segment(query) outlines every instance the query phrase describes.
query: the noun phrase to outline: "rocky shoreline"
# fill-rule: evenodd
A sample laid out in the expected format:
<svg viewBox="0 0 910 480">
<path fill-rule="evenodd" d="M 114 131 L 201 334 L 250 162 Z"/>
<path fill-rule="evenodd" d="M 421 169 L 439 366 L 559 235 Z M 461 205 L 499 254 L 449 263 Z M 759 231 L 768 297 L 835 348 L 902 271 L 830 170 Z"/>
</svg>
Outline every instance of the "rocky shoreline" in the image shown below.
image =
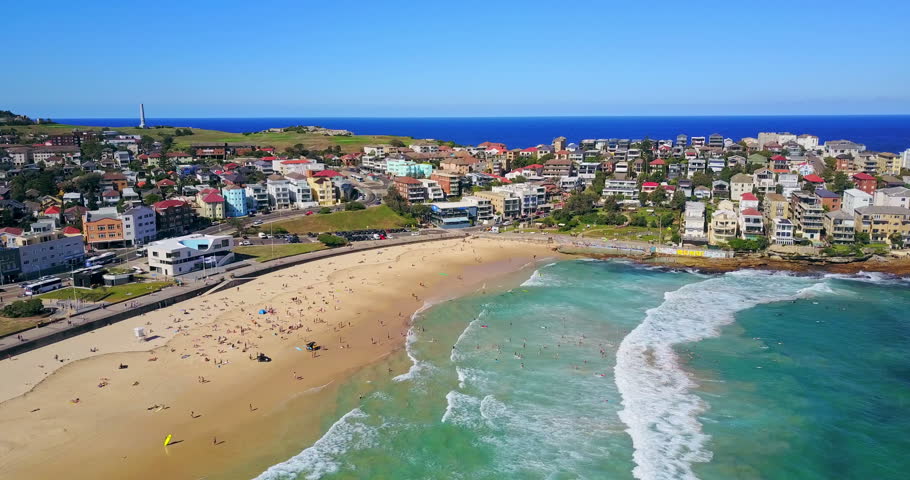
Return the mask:
<svg viewBox="0 0 910 480">
<path fill-rule="evenodd" d="M 744 255 L 724 259 L 701 257 L 663 256 L 643 256 L 599 253 L 586 249 L 559 248 L 562 253 L 600 259 L 623 258 L 645 264 L 662 266 L 670 268 L 690 268 L 709 273 L 721 273 L 743 269 L 777 270 L 808 274 L 823 273 L 855 274 L 861 272 L 877 272 L 900 276 L 910 276 L 910 257 L 889 257 L 873 256 L 860 258 L 840 257 L 812 257 L 786 258 L 778 256 L 756 255 Z"/>
</svg>

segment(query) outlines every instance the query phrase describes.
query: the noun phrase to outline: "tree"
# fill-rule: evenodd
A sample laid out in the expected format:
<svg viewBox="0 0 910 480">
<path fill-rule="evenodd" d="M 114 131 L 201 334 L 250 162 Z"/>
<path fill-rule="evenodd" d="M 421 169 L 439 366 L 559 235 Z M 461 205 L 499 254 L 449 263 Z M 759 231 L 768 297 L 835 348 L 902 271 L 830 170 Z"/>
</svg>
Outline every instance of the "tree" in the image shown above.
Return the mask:
<svg viewBox="0 0 910 480">
<path fill-rule="evenodd" d="M 44 312 L 44 308 L 42 300 L 38 298 L 31 298 L 33 299 L 15 301 L 3 307 L 2 311 L 0 313 L 4 316 L 11 318 L 29 317 L 39 315 Z"/>
<path fill-rule="evenodd" d="M 597 197 L 587 192 L 577 192 L 572 194 L 566 202 L 564 209 L 573 215 L 582 215 L 594 211 L 594 203 Z"/>
<path fill-rule="evenodd" d="M 903 248 L 904 242 L 903 235 L 899 232 L 894 232 L 889 236 L 889 240 L 892 247 L 899 249 Z"/>
<path fill-rule="evenodd" d="M 409 209 L 406 200 L 394 186 L 390 186 L 386 194 L 383 198 L 383 202 L 399 215 L 405 215 L 409 214 Z"/>
<path fill-rule="evenodd" d="M 865 232 L 856 232 L 854 236 L 855 240 L 855 244 L 862 246 L 863 245 L 868 245 L 871 241 L 869 233 Z"/>
<path fill-rule="evenodd" d="M 229 226 L 235 230 L 236 236 L 242 236 L 245 232 L 244 224 L 243 220 L 237 217 L 229 217 L 226 222 Z"/>
<path fill-rule="evenodd" d="M 332 210 L 328 207 L 321 207 L 318 212 L 320 214 L 331 214 L 332 212 Z"/>
<path fill-rule="evenodd" d="M 139 145 L 142 151 L 146 152 L 150 151 L 153 147 L 155 140 L 153 137 L 146 135 L 142 135 L 140 138 Z"/>
<path fill-rule="evenodd" d="M 399 139 L 395 138 L 389 142 L 391 146 L 396 147 L 404 147 L 406 146 L 404 142 Z"/>
<path fill-rule="evenodd" d="M 518 176 L 517 176 L 512 179 L 512 183 L 525 183 L 528 181 L 526 177 L 520 175 Z"/>
<path fill-rule="evenodd" d="M 670 208 L 680 211 L 684 209 L 686 201 L 686 197 L 681 189 L 677 189 L 674 193 L 670 201 Z"/>
<path fill-rule="evenodd" d="M 656 206 L 660 206 L 666 200 L 667 196 L 666 192 L 662 186 L 658 186 L 650 195 L 651 202 Z"/>
<path fill-rule="evenodd" d="M 82 143 L 81 148 L 81 154 L 84 159 L 90 159 L 97 160 L 101 158 L 103 150 L 103 145 L 95 139 L 90 139 Z"/>
<path fill-rule="evenodd" d="M 639 193 L 639 201 L 643 206 L 647 204 L 650 200 L 650 196 L 648 192 L 643 191 Z"/>
<path fill-rule="evenodd" d="M 410 212 L 413 217 L 419 221 L 424 222 L 428 220 L 432 212 L 431 208 L 427 205 L 423 204 L 415 204 L 410 206 Z"/>
<path fill-rule="evenodd" d="M 162 201 L 161 196 L 157 194 L 151 193 L 152 194 L 148 194 L 143 197 L 143 202 L 147 205 L 154 205 L 152 204 Z"/>
<path fill-rule="evenodd" d="M 353 201 L 345 204 L 345 210 L 348 211 L 364 210 L 367 207 L 362 203 L 357 201 Z"/>
<path fill-rule="evenodd" d="M 603 209 L 607 212 L 617 212 L 620 210 L 620 206 L 616 199 L 614 195 L 608 195 L 604 200 L 604 204 Z"/>
<path fill-rule="evenodd" d="M 706 172 L 698 172 L 693 175 L 692 181 L 694 186 L 700 186 L 711 187 L 713 180 L 713 174 Z"/>
<path fill-rule="evenodd" d="M 853 183 L 849 181 L 849 177 L 845 173 L 841 171 L 837 171 L 834 175 L 833 180 L 831 184 L 832 191 L 836 193 L 841 193 L 848 189 L 853 188 Z"/>
<path fill-rule="evenodd" d="M 606 173 L 603 171 L 597 171 L 593 180 L 590 188 L 594 194 L 600 196 L 604 188 L 606 177 Z"/>
<path fill-rule="evenodd" d="M 281 235 L 285 235 L 289 233 L 289 232 L 285 227 L 279 226 L 275 226 L 271 228 L 271 232 L 275 234 Z"/>
<path fill-rule="evenodd" d="M 318 235 L 317 240 L 322 243 L 328 248 L 332 248 L 346 245 L 347 241 L 345 238 L 330 234 L 325 233 Z"/>
</svg>

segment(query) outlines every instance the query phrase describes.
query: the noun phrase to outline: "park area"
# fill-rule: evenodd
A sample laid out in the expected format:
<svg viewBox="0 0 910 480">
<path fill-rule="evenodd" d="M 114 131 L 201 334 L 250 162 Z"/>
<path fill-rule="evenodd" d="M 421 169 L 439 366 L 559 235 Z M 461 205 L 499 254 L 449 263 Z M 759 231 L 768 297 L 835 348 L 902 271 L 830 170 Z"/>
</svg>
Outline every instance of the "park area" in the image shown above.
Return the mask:
<svg viewBox="0 0 910 480">
<path fill-rule="evenodd" d="M 408 220 L 398 214 L 386 205 L 369 208 L 364 210 L 346 211 L 327 214 L 315 214 L 291 220 L 273 223 L 274 228 L 282 227 L 290 233 L 300 234 L 358 230 L 373 229 L 385 229 L 400 228 L 406 225 Z"/>
<path fill-rule="evenodd" d="M 65 288 L 46 293 L 38 297 L 44 300 L 72 300 L 74 299 L 85 302 L 97 302 L 102 301 L 110 303 L 116 303 L 137 298 L 144 295 L 158 291 L 172 284 L 170 281 L 158 281 L 154 282 L 135 283 L 109 287 L 98 287 L 90 289 L 84 288 Z"/>
<path fill-rule="evenodd" d="M 264 262 L 276 259 L 311 252 L 325 249 L 327 247 L 321 243 L 296 243 L 294 244 L 285 244 L 267 245 L 245 246 L 237 247 L 233 250 L 236 254 L 254 257 L 255 261 Z"/>
</svg>

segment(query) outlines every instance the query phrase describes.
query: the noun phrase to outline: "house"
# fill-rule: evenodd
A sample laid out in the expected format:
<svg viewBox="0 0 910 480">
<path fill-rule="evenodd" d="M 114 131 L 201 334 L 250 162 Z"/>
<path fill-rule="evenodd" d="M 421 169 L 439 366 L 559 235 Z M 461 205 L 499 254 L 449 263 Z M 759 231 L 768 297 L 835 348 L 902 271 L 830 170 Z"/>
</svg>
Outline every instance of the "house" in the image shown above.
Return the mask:
<svg viewBox="0 0 910 480">
<path fill-rule="evenodd" d="M 718 173 L 722 171 L 726 166 L 726 162 L 724 158 L 720 157 L 713 157 L 708 160 L 707 166 L 713 173 Z"/>
<path fill-rule="evenodd" d="M 706 243 L 708 239 L 705 230 L 705 217 L 706 207 L 704 203 L 690 201 L 685 203 L 685 209 L 683 217 L 683 232 L 682 239 L 687 242 L 694 243 Z"/>
<path fill-rule="evenodd" d="M 115 207 L 105 207 L 95 210 L 86 212 L 83 216 L 82 221 L 85 241 L 90 247 L 99 248 L 105 248 L 113 246 L 126 246 L 125 243 L 123 221 Z"/>
<path fill-rule="evenodd" d="M 763 217 L 762 213 L 755 208 L 741 208 L 739 212 L 739 227 L 741 238 L 749 240 L 752 240 L 764 235 Z"/>
<path fill-rule="evenodd" d="M 196 214 L 190 205 L 182 200 L 172 199 L 157 202 L 152 205 L 155 215 L 156 224 L 159 236 L 166 237 L 185 234 L 191 231 L 196 222 Z"/>
<path fill-rule="evenodd" d="M 717 209 L 713 213 L 709 224 L 708 235 L 708 240 L 711 245 L 725 244 L 736 237 L 738 220 L 733 203 L 728 200 L 722 200 L 718 205 Z"/>
<path fill-rule="evenodd" d="M 323 206 L 332 206 L 341 202 L 341 197 L 333 179 L 342 175 L 332 170 L 325 170 L 316 173 L 308 177 L 307 181 L 311 191 L 312 200 Z"/>
<path fill-rule="evenodd" d="M 644 182 L 641 187 L 641 192 L 644 193 L 650 193 L 654 191 L 660 186 L 659 183 L 655 182 Z"/>
<path fill-rule="evenodd" d="M 855 218 L 853 213 L 848 213 L 842 210 L 826 211 L 823 222 L 826 238 L 828 242 L 835 245 L 842 244 L 853 244 L 855 241 Z"/>
<path fill-rule="evenodd" d="M 115 205 L 120 202 L 121 197 L 120 193 L 116 190 L 111 190 L 102 192 L 102 200 L 105 205 Z"/>
<path fill-rule="evenodd" d="M 874 196 L 859 189 L 854 188 L 843 191 L 842 205 L 841 209 L 850 214 L 854 214 L 855 209 L 861 207 L 869 206 L 873 205 Z"/>
<path fill-rule="evenodd" d="M 100 187 L 104 190 L 110 190 L 121 191 L 128 186 L 127 178 L 123 173 L 117 172 L 109 172 L 104 174 L 103 173 L 100 183 Z"/>
<path fill-rule="evenodd" d="M 206 218 L 217 219 L 221 219 L 225 218 L 225 198 L 219 193 L 217 189 L 204 189 L 197 194 L 196 199 L 199 215 Z"/>
<path fill-rule="evenodd" d="M 232 237 L 225 235 L 207 235 L 196 234 L 153 242 L 147 245 L 149 269 L 153 272 L 173 277 L 201 269 L 219 267 L 230 263 L 234 258 L 233 247 L 234 243 Z"/>
<path fill-rule="evenodd" d="M 769 158 L 757 153 L 753 153 L 747 158 L 747 162 L 750 164 L 762 167 L 767 167 L 769 164 Z"/>
<path fill-rule="evenodd" d="M 741 195 L 739 206 L 742 209 L 753 208 L 757 209 L 759 206 L 759 200 L 752 192 L 748 192 Z"/>
<path fill-rule="evenodd" d="M 691 178 L 697 173 L 705 172 L 707 164 L 706 160 L 699 158 L 692 158 L 687 161 L 687 172 L 686 177 Z"/>
<path fill-rule="evenodd" d="M 716 180 L 712 182 L 712 197 L 719 198 L 729 198 L 730 194 L 730 185 L 728 182 L 721 180 Z"/>
<path fill-rule="evenodd" d="M 902 239 L 904 244 L 910 243 L 910 209 L 901 207 L 889 206 L 872 206 L 855 208 L 854 219 L 855 232 L 868 234 L 871 242 L 892 244 L 891 238 L 894 235 L 899 235 Z"/>
<path fill-rule="evenodd" d="M 824 188 L 825 184 L 824 179 L 819 176 L 814 174 L 810 174 L 803 177 L 804 182 L 807 182 L 814 189 Z"/>
<path fill-rule="evenodd" d="M 752 192 L 754 184 L 753 183 L 753 176 L 746 174 L 740 173 L 732 176 L 730 181 L 731 191 L 731 199 L 735 201 L 740 201 L 743 194 Z"/>
<path fill-rule="evenodd" d="M 262 184 L 255 183 L 245 185 L 246 194 L 248 201 L 248 209 L 252 212 L 260 212 L 269 210 L 270 206 L 270 196 L 266 186 Z"/>
<path fill-rule="evenodd" d="M 771 192 L 765 195 L 763 202 L 763 209 L 768 220 L 770 221 L 776 218 L 789 218 L 789 201 L 784 195 Z"/>
<path fill-rule="evenodd" d="M 757 188 L 759 192 L 765 194 L 771 192 L 775 192 L 777 185 L 775 172 L 767 168 L 759 168 L 753 172 L 755 188 Z"/>
<path fill-rule="evenodd" d="M 707 187 L 699 185 L 699 186 L 695 187 L 693 195 L 695 198 L 700 200 L 709 199 L 712 197 L 712 190 Z"/>
<path fill-rule="evenodd" d="M 444 171 L 451 172 L 462 175 L 474 172 L 474 169 L 479 165 L 479 160 L 473 157 L 451 157 L 440 161 L 440 169 Z"/>
<path fill-rule="evenodd" d="M 878 206 L 890 206 L 906 208 L 910 208 L 910 189 L 902 186 L 885 188 L 875 191 L 873 198 L 873 205 Z"/>
<path fill-rule="evenodd" d="M 814 193 L 821 203 L 825 211 L 833 211 L 840 210 L 842 205 L 842 199 L 840 195 L 823 188 L 817 188 Z"/>
<path fill-rule="evenodd" d="M 773 244 L 785 246 L 792 245 L 795 243 L 794 236 L 794 225 L 789 219 L 782 217 L 774 217 L 771 222 L 770 240 Z"/>
</svg>

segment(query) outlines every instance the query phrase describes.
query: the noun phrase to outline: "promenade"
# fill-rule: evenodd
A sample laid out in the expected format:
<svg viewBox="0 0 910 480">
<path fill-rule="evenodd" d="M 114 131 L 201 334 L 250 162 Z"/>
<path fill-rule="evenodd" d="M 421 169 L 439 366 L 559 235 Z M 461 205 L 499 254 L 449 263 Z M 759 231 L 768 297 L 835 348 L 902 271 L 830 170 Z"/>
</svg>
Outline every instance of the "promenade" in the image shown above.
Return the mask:
<svg viewBox="0 0 910 480">
<path fill-rule="evenodd" d="M 189 281 L 180 286 L 171 286 L 159 291 L 125 302 L 86 309 L 72 318 L 63 318 L 55 322 L 19 333 L 0 338 L 0 360 L 38 348 L 179 302 L 244 283 L 257 277 L 289 267 L 325 258 L 356 252 L 463 237 L 468 235 L 464 232 L 434 232 L 420 235 L 383 240 L 359 242 L 343 247 L 312 252 L 283 258 L 263 263 L 253 262 L 241 262 L 225 267 L 227 271 L 217 271 L 205 277 Z"/>
</svg>

